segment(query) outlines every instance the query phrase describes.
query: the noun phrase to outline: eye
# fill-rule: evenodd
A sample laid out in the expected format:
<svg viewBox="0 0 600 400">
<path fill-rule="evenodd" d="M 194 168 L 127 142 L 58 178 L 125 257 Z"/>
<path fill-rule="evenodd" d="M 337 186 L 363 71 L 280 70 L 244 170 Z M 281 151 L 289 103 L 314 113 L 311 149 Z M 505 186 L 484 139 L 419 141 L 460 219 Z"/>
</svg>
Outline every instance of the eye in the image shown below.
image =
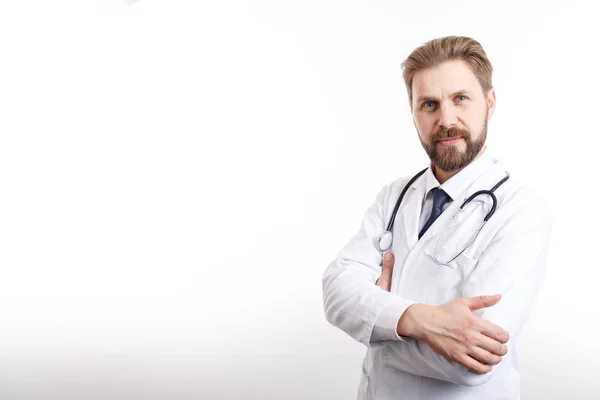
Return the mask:
<svg viewBox="0 0 600 400">
<path fill-rule="evenodd" d="M 458 100 L 467 100 L 467 97 L 463 95 L 460 95 L 455 98 Z"/>
<path fill-rule="evenodd" d="M 422 107 L 427 109 L 431 109 L 432 108 L 435 106 L 435 102 L 433 101 L 427 101 L 423 103 Z"/>
</svg>

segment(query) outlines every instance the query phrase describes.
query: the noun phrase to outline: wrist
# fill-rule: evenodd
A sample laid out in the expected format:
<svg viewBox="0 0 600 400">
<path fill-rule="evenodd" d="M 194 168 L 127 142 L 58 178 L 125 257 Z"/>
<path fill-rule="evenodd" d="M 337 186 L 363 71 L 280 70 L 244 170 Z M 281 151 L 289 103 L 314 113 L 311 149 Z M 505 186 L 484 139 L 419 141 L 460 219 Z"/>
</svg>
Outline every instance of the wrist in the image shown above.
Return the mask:
<svg viewBox="0 0 600 400">
<path fill-rule="evenodd" d="M 423 328 L 424 324 L 423 317 L 427 315 L 427 310 L 432 306 L 420 303 L 415 303 L 406 309 L 399 320 L 397 326 L 397 333 L 401 336 L 407 336 L 422 340 L 423 340 L 425 331 Z"/>
</svg>

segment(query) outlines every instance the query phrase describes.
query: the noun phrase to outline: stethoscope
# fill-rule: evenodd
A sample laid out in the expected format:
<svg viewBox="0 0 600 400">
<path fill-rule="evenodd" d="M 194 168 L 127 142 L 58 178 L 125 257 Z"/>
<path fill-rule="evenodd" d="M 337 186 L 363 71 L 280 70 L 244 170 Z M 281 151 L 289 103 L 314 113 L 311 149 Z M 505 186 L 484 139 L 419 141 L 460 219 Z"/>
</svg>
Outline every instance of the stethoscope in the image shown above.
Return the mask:
<svg viewBox="0 0 600 400">
<path fill-rule="evenodd" d="M 481 195 L 487 195 L 491 197 L 493 203 L 491 208 L 485 217 L 481 225 L 475 234 L 462 251 L 450 260 L 443 262 L 439 261 L 436 256 L 439 245 L 442 241 L 443 234 L 438 241 L 434 255 L 428 254 L 437 264 L 446 264 L 452 261 L 457 257 L 472 243 L 488 220 L 494 215 L 497 205 L 497 199 L 494 191 L 510 178 L 510 174 L 506 171 L 506 176 L 502 179 L 493 187 L 489 190 L 481 190 L 474 193 L 465 200 L 455 215 L 453 221 L 457 219 L 458 214 L 462 212 L 465 206 L 471 202 L 472 200 Z M 393 241 L 393 235 L 392 230 L 397 212 L 401 204 L 405 194 L 408 189 L 422 174 L 426 172 L 428 168 L 425 168 L 414 176 L 410 180 L 405 186 L 400 195 L 396 203 L 386 230 L 381 236 L 379 240 L 379 250 L 383 253 L 390 249 Z M 448 227 L 444 230 L 444 234 L 448 231 Z"/>
</svg>

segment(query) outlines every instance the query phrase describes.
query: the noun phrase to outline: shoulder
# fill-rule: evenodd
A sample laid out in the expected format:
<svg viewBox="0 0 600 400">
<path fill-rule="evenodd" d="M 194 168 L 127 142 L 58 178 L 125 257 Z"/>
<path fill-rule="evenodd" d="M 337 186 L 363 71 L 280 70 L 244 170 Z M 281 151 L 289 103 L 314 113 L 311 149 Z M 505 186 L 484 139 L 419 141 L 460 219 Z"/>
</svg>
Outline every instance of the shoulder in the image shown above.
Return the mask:
<svg viewBox="0 0 600 400">
<path fill-rule="evenodd" d="M 545 225 L 549 229 L 552 224 L 552 214 L 547 200 L 539 193 L 517 179 L 513 179 L 512 174 L 510 178 L 506 183 L 506 188 L 498 193 L 498 201 L 497 210 L 498 214 L 502 216 L 503 224 L 514 229 L 520 229 L 525 232 L 533 226 Z"/>
<path fill-rule="evenodd" d="M 396 199 L 406 187 L 410 182 L 421 171 L 419 171 L 413 175 L 403 176 L 395 179 L 385 184 L 380 191 L 378 195 L 378 199 L 382 204 L 386 204 L 389 198 Z M 418 184 L 424 178 L 424 174 L 422 174 L 414 181 L 413 185 Z"/>
</svg>

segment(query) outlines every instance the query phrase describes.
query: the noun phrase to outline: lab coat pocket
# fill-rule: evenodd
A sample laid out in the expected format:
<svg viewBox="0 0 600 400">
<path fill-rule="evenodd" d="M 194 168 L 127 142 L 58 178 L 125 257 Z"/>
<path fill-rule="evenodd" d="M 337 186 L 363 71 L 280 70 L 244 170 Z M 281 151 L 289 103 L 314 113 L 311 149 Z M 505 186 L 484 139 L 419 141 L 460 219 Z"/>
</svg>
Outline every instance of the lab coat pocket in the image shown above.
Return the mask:
<svg viewBox="0 0 600 400">
<path fill-rule="evenodd" d="M 428 300 L 435 304 L 439 304 L 453 300 L 459 296 L 465 283 L 469 278 L 477 266 L 478 260 L 473 258 L 467 253 L 468 249 L 461 253 L 461 249 L 450 249 L 446 247 L 440 247 L 437 252 L 426 249 L 425 254 L 430 260 L 431 264 L 436 271 L 433 275 L 428 287 Z"/>
<path fill-rule="evenodd" d="M 374 354 L 373 350 L 367 350 L 366 354 L 363 361 L 359 387 L 358 391 L 357 400 L 368 400 L 374 398 L 370 394 L 373 390 L 371 383 L 371 377 L 370 377 L 373 366 Z"/>
<path fill-rule="evenodd" d="M 368 349 L 363 360 L 362 367 L 362 372 L 363 376 L 368 377 L 370 376 L 372 368 L 374 356 L 374 350 Z"/>
<path fill-rule="evenodd" d="M 445 247 L 441 247 L 436 251 L 432 251 L 428 249 L 424 250 L 425 254 L 434 264 L 456 270 L 471 271 L 477 264 L 478 260 L 471 257 L 467 254 L 467 250 L 460 252 L 462 250 Z"/>
</svg>

